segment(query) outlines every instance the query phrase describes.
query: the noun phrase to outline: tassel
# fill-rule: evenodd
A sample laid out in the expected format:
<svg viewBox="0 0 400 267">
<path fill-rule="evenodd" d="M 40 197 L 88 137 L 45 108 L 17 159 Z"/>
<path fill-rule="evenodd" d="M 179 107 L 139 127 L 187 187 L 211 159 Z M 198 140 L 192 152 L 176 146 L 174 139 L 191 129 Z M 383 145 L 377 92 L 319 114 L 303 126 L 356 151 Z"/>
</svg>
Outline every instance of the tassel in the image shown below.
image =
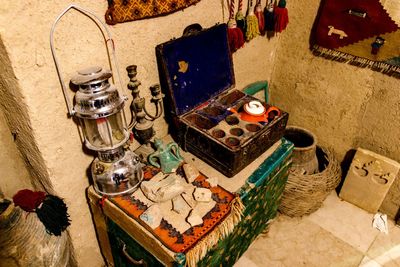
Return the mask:
<svg viewBox="0 0 400 267">
<path fill-rule="evenodd" d="M 244 43 L 244 40 L 243 33 L 237 26 L 236 22 L 234 18 L 234 9 L 235 11 L 234 2 L 236 0 L 231 0 L 229 8 L 230 8 L 230 18 L 228 22 L 228 39 L 229 45 L 231 52 L 232 53 L 239 49 L 239 48 L 243 47 Z"/>
<path fill-rule="evenodd" d="M 261 35 L 264 35 L 265 33 L 264 29 L 265 27 L 265 23 L 264 16 L 261 4 L 261 0 L 256 4 L 256 6 L 254 11 L 256 18 L 257 16 L 259 31 Z"/>
<path fill-rule="evenodd" d="M 272 2 L 272 1 L 268 4 L 267 4 L 264 10 L 265 22 L 265 31 L 270 32 L 274 32 L 275 27 L 274 18 L 274 6 Z"/>
<path fill-rule="evenodd" d="M 236 22 L 233 18 L 229 20 L 228 25 L 228 32 L 229 46 L 232 53 L 239 49 L 239 48 L 243 47 L 244 43 L 244 41 L 243 32 L 236 26 Z"/>
<path fill-rule="evenodd" d="M 282 32 L 287 26 L 289 21 L 288 16 L 288 11 L 286 7 L 286 0 L 280 0 L 278 5 L 274 10 L 275 30 L 275 32 Z"/>
<path fill-rule="evenodd" d="M 249 0 L 249 3 L 248 14 L 246 18 L 246 41 L 249 41 L 256 37 L 260 34 L 258 24 L 258 20 L 254 13 L 252 4 L 252 0 Z"/>
<path fill-rule="evenodd" d="M 36 192 L 26 189 L 17 192 L 17 194 L 13 196 L 13 201 L 15 205 L 28 212 L 35 212 L 40 220 L 44 225 L 48 233 L 53 235 L 60 236 L 62 231 L 63 231 L 70 225 L 70 221 L 69 216 L 67 211 L 67 207 L 63 200 L 56 196 L 52 195 L 46 195 L 46 193 L 38 191 Z"/>
<path fill-rule="evenodd" d="M 239 0 L 239 5 L 238 10 L 235 17 L 237 26 L 242 32 L 243 36 L 245 32 L 245 17 L 242 11 L 243 0 Z"/>
</svg>

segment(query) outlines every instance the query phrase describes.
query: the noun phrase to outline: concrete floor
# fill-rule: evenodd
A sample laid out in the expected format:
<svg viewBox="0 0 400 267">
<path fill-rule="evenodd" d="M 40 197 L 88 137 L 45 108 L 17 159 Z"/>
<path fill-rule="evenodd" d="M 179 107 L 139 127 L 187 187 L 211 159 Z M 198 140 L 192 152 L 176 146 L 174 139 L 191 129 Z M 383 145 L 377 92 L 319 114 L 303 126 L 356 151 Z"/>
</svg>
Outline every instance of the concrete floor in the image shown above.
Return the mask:
<svg viewBox="0 0 400 267">
<path fill-rule="evenodd" d="M 373 215 L 347 202 L 340 200 L 333 191 L 324 202 L 323 206 L 313 214 L 299 218 L 291 218 L 281 214 L 272 222 L 268 232 L 258 237 L 235 265 L 235 267 L 267 267 L 284 266 L 290 267 L 305 266 L 360 266 L 364 267 L 387 266 L 400 266 L 400 228 L 396 226 L 393 221 L 388 221 L 389 229 L 389 234 L 387 235 L 372 227 Z"/>
</svg>

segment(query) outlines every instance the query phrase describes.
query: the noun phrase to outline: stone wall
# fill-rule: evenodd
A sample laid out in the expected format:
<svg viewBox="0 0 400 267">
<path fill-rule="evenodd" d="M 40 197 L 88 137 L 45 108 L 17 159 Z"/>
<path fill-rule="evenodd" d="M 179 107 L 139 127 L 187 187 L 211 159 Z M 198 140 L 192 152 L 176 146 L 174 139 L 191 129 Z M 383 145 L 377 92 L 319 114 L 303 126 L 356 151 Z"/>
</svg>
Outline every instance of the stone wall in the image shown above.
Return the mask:
<svg viewBox="0 0 400 267">
<path fill-rule="evenodd" d="M 400 107 L 399 80 L 368 69 L 364 69 L 314 56 L 309 49 L 309 39 L 312 26 L 319 6 L 320 0 L 301 1 L 288 1 L 290 23 L 287 30 L 282 34 L 276 54 L 276 59 L 271 82 L 271 92 L 274 103 L 288 111 L 290 115 L 289 123 L 307 128 L 316 134 L 321 145 L 333 147 L 342 161 L 349 150 L 359 147 L 365 148 L 400 162 L 400 144 L 399 140 L 400 132 Z M 400 202 L 400 184 L 397 180 L 393 185 L 390 192 L 381 209 L 393 217 L 399 208 Z"/>
<path fill-rule="evenodd" d="M 76 124 L 67 117 L 65 105 L 49 45 L 49 36 L 52 23 L 60 12 L 69 5 L 70 1 L 27 1 L 5 1 L 0 8 L 0 33 L 3 46 L 1 53 L 3 68 L 7 71 L 1 76 L 2 106 L 10 130 L 17 129 L 20 136 L 15 141 L 30 172 L 35 188 L 43 189 L 61 196 L 67 202 L 72 221 L 70 231 L 80 266 L 101 266 L 103 262 L 99 251 L 85 194 L 85 190 L 90 183 L 87 174 L 87 169 L 94 156 L 84 154 Z M 134 64 L 138 65 L 138 79 L 142 82 L 141 93 L 149 100 L 149 86 L 159 81 L 154 49 L 156 45 L 181 35 L 184 28 L 191 23 L 199 23 L 204 27 L 209 27 L 223 21 L 227 21 L 227 10 L 222 11 L 221 1 L 203 0 L 197 5 L 167 16 L 115 25 L 110 28 L 115 44 L 123 86 L 120 92 L 129 95 L 125 85 L 128 81 L 125 69 L 127 65 Z M 61 65 L 66 84 L 76 70 L 93 65 L 106 66 L 106 56 L 100 33 L 88 18 L 73 11 L 64 16 L 56 28 L 55 38 L 56 52 Z M 239 88 L 258 80 L 269 80 L 272 74 L 275 51 L 279 38 L 275 38 L 269 41 L 265 38 L 258 38 L 234 54 L 236 81 Z M 98 1 L 80 0 L 73 2 L 92 11 L 103 20 L 108 1 Z M 163 136 L 168 132 L 164 119 L 160 119 L 154 124 L 158 135 Z M 74 93 L 69 92 L 71 99 Z"/>
</svg>

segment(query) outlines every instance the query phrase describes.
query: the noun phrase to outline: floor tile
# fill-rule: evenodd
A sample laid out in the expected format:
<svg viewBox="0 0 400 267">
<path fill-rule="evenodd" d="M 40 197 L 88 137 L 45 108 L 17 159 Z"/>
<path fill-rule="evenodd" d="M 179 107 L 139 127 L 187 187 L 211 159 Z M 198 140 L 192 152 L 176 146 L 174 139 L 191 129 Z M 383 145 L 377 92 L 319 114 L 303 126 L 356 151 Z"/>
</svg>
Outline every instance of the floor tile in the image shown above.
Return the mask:
<svg viewBox="0 0 400 267">
<path fill-rule="evenodd" d="M 281 214 L 272 224 L 268 233 L 259 237 L 250 247 L 243 256 L 249 259 L 259 267 L 266 266 L 278 267 L 281 266 L 341 266 L 358 266 L 364 256 L 361 252 L 341 240 L 311 221 L 298 218 L 290 218 Z"/>
<path fill-rule="evenodd" d="M 309 216 L 304 218 L 315 223 L 331 233 L 338 238 L 346 242 L 362 252 L 366 253 L 369 248 L 379 233 L 380 232 L 372 227 L 373 214 L 367 212 L 349 203 L 338 198 L 336 192 L 332 192 L 324 202 L 321 208 Z"/>
<path fill-rule="evenodd" d="M 247 257 L 246 256 L 243 256 L 235 263 L 234 267 L 258 267 L 254 262 Z"/>
<path fill-rule="evenodd" d="M 393 221 L 389 220 L 388 223 L 389 232 L 387 235 L 384 233 L 379 233 L 376 239 L 371 246 L 367 253 L 367 255 L 375 261 L 379 263 L 383 266 L 388 267 L 400 266 L 400 228 L 396 226 Z"/>
<path fill-rule="evenodd" d="M 361 267 L 382 267 L 382 265 L 373 260 L 367 256 L 365 256 L 362 261 L 360 265 L 358 266 Z"/>
</svg>

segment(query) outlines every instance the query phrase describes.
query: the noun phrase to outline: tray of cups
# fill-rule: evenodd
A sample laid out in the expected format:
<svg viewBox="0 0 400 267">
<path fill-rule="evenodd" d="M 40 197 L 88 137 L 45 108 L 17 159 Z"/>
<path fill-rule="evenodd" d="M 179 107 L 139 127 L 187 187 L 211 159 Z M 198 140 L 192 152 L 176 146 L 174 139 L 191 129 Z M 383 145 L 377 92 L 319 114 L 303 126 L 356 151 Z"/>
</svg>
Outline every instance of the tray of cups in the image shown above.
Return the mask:
<svg viewBox="0 0 400 267">
<path fill-rule="evenodd" d="M 237 148 L 244 144 L 281 114 L 279 109 L 262 102 L 253 96 L 247 95 L 238 90 L 234 91 L 218 99 L 218 98 L 205 104 L 186 115 L 184 119 L 189 124 L 204 132 L 220 142 L 233 149 Z"/>
</svg>

